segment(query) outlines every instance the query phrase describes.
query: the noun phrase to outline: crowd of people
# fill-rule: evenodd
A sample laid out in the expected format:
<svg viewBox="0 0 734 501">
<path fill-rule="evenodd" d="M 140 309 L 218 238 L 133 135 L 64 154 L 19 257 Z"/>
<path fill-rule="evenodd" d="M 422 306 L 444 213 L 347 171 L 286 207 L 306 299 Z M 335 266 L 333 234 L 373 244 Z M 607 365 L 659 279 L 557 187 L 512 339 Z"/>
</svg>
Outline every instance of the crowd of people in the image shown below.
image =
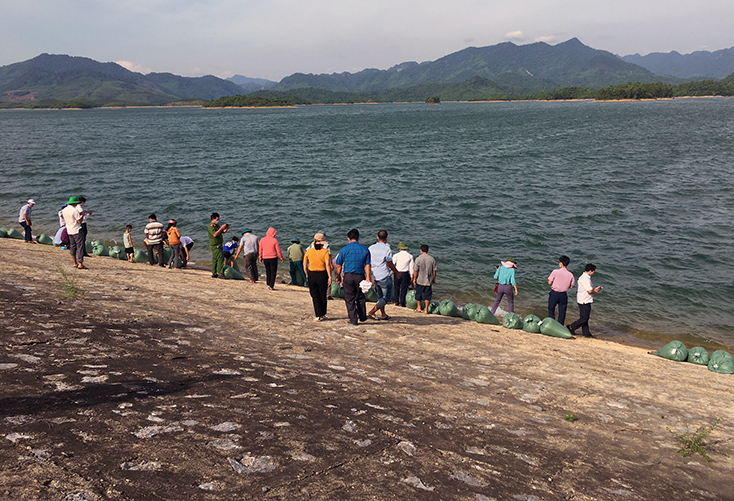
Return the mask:
<svg viewBox="0 0 734 501">
<path fill-rule="evenodd" d="M 361 244 L 359 230 L 353 229 L 347 233 L 347 243 L 334 258 L 323 233 L 316 233 L 310 245 L 304 250 L 299 238 L 293 238 L 287 252 L 292 286 L 302 284 L 309 288 L 316 322 L 326 319 L 328 301 L 331 297 L 332 279 L 341 286 L 350 323 L 355 325 L 368 320 L 390 320 L 386 307 L 390 302 L 405 308 L 408 289 L 415 288 L 416 312 L 427 313 L 436 281 L 437 265 L 426 244 L 420 245 L 420 255 L 415 258 L 409 253 L 407 243 L 399 242 L 397 254 L 393 254 L 386 229 L 378 231 L 376 243 L 368 247 Z M 212 260 L 211 270 L 212 278 L 225 278 L 225 267 L 237 268 L 236 260 L 242 254 L 246 279 L 252 284 L 259 281 L 258 261 L 264 265 L 267 289 L 274 291 L 279 261 L 285 263 L 275 228 L 270 227 L 261 239 L 248 228 L 243 228 L 240 237 L 225 238 L 231 227 L 228 223 L 221 223 L 219 214 L 214 212 L 207 230 Z M 181 235 L 176 220 L 170 219 L 166 228 L 152 212 L 143 231 L 149 265 L 179 269 L 186 268 L 194 242 L 190 237 Z M 75 268 L 85 269 L 87 218 L 93 213 L 84 209 L 85 197 L 71 196 L 58 213 L 60 226 L 53 243 L 69 248 Z M 559 268 L 552 271 L 549 278 L 548 316 L 565 325 L 569 290 L 576 286 L 576 279 L 568 269 L 571 260 L 566 255 L 559 257 Z M 591 281 L 597 267 L 589 262 L 578 279 L 577 303 L 579 308 L 579 319 L 566 326 L 573 335 L 578 328 L 585 337 L 593 337 L 588 326 L 594 296 L 603 289 L 594 286 Z M 506 296 L 509 312 L 514 312 L 514 299 L 518 294 L 516 278 L 517 260 L 511 257 L 499 263 L 494 274 L 496 298 L 490 310 L 494 314 Z M 31 214 L 36 200 L 30 199 L 20 209 L 18 222 L 23 227 L 25 242 L 33 242 Z M 128 261 L 134 262 L 135 250 L 131 225 L 127 225 L 122 239 Z M 373 288 L 377 297 L 375 305 L 367 312 L 366 295 Z M 164 246 L 170 248 L 170 258 L 165 262 Z"/>
</svg>

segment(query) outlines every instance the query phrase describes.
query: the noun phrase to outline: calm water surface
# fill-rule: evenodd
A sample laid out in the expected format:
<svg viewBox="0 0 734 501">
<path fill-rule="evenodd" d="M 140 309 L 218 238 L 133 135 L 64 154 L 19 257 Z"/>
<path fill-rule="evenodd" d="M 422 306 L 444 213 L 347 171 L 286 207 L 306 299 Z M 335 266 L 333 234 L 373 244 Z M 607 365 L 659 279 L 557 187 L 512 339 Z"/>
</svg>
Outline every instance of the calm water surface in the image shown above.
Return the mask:
<svg viewBox="0 0 734 501">
<path fill-rule="evenodd" d="M 181 231 L 197 240 L 195 258 L 207 259 L 206 228 L 210 212 L 217 211 L 238 230 L 247 225 L 262 237 L 270 225 L 278 229 L 284 249 L 295 236 L 306 242 L 316 231 L 324 231 L 336 249 L 345 243 L 348 229 L 358 227 L 369 245 L 378 229 L 388 229 L 393 247 L 403 239 L 416 254 L 421 243 L 428 243 L 439 264 L 436 297 L 490 304 L 494 299 L 492 274 L 500 259 L 512 256 L 519 260 L 517 312 L 544 315 L 548 289 L 546 279 L 562 253 L 571 257 L 571 270 L 578 276 L 587 261 L 599 266 L 594 282 L 605 286 L 593 305 L 592 330 L 605 337 L 653 337 L 654 341 L 687 335 L 709 337 L 734 346 L 734 276 L 730 259 L 734 214 L 734 99 L 695 99 L 641 103 L 469 103 L 321 106 L 263 110 L 145 109 L 0 112 L 0 222 L 12 225 L 25 198 L 35 197 L 34 219 L 39 229 L 54 230 L 57 210 L 70 195 L 83 194 L 89 199 L 91 238 L 120 241 L 126 224 L 132 224 L 139 243 L 148 213 L 178 220 Z M 576 319 L 575 293 L 570 296 L 569 318 Z"/>
</svg>

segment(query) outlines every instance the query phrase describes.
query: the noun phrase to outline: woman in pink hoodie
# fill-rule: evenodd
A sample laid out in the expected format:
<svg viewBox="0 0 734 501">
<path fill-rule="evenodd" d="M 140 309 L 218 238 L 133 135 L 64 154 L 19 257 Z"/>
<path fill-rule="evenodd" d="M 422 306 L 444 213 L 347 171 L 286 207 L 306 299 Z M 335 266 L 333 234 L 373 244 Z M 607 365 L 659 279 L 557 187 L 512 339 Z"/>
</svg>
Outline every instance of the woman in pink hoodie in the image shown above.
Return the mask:
<svg viewBox="0 0 734 501">
<path fill-rule="evenodd" d="M 271 226 L 267 231 L 267 235 L 259 240 L 259 261 L 264 264 L 266 271 L 266 282 L 269 290 L 273 290 L 274 288 L 278 265 L 277 260 L 279 257 L 282 264 L 284 260 L 278 241 L 275 237 L 277 231 Z"/>
</svg>

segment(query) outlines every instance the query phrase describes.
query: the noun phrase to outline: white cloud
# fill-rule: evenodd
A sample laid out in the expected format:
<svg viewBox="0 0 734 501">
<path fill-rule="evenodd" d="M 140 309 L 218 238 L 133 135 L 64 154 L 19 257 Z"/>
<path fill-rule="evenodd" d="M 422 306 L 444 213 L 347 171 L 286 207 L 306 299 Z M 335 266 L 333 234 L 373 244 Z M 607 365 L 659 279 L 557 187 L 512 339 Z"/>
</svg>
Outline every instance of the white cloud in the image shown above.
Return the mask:
<svg viewBox="0 0 734 501">
<path fill-rule="evenodd" d="M 526 38 L 523 32 L 519 30 L 515 31 L 506 33 L 505 34 L 503 38 L 506 40 L 516 42 L 521 42 L 525 41 Z"/>
<path fill-rule="evenodd" d="M 131 71 L 140 73 L 145 74 L 151 73 L 153 70 L 141 64 L 129 61 L 122 60 L 120 61 L 114 61 L 119 65 Z"/>
<path fill-rule="evenodd" d="M 540 36 L 535 38 L 534 42 L 544 42 L 550 44 L 554 44 L 559 41 L 559 37 L 555 35 L 546 35 L 544 36 Z"/>
</svg>

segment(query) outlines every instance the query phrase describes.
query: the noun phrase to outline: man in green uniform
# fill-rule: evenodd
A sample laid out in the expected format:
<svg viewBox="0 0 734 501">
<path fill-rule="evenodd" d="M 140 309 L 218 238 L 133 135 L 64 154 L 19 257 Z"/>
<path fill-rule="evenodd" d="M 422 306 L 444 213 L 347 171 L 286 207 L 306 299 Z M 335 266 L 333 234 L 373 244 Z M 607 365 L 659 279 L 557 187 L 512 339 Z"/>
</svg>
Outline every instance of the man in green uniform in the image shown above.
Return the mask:
<svg viewBox="0 0 734 501">
<path fill-rule="evenodd" d="M 230 226 L 228 223 L 220 226 L 219 221 L 220 217 L 218 213 L 213 213 L 211 216 L 211 222 L 208 228 L 208 235 L 210 248 L 212 255 L 212 278 L 224 278 L 223 234 L 227 232 Z"/>
</svg>

